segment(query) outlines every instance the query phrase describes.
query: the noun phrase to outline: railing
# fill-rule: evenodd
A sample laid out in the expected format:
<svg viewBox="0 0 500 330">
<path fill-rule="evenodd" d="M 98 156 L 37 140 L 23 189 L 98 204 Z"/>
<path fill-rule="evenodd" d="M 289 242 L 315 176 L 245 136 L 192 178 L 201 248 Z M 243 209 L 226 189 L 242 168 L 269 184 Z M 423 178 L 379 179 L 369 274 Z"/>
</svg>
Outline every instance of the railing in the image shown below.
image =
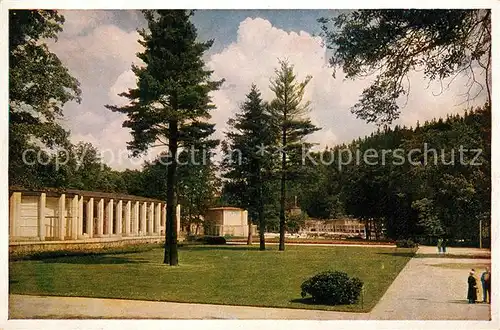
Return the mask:
<svg viewBox="0 0 500 330">
<path fill-rule="evenodd" d="M 247 231 L 248 225 L 209 225 L 206 229 L 205 235 L 229 235 L 233 236 L 237 235 L 236 230 L 240 229 L 244 232 Z M 252 225 L 252 234 L 256 234 L 256 225 Z"/>
</svg>

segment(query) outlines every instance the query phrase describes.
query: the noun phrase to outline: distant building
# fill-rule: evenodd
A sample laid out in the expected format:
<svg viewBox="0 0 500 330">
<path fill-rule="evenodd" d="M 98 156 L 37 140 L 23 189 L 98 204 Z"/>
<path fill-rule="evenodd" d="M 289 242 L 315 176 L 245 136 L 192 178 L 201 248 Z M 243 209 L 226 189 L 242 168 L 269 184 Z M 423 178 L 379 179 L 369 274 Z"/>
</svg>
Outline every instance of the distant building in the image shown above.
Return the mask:
<svg viewBox="0 0 500 330">
<path fill-rule="evenodd" d="M 294 199 L 294 206 L 288 208 L 288 211 L 290 215 L 298 215 L 302 214 L 302 211 L 300 207 L 298 206 L 297 201 L 297 196 L 295 196 Z"/>
<path fill-rule="evenodd" d="M 305 220 L 305 224 L 299 233 L 304 234 L 318 234 L 335 236 L 344 237 L 355 237 L 359 236 L 365 238 L 366 238 L 366 229 L 364 223 L 357 219 L 347 218 L 341 219 L 330 219 L 326 220 L 316 219 L 311 219 Z"/>
<path fill-rule="evenodd" d="M 243 209 L 235 207 L 216 207 L 208 209 L 204 217 L 204 235 L 210 235 L 223 236 L 227 235 L 234 236 L 241 236 L 245 237 L 248 236 L 248 212 Z M 252 235 L 257 234 L 256 225 L 251 225 Z"/>
</svg>

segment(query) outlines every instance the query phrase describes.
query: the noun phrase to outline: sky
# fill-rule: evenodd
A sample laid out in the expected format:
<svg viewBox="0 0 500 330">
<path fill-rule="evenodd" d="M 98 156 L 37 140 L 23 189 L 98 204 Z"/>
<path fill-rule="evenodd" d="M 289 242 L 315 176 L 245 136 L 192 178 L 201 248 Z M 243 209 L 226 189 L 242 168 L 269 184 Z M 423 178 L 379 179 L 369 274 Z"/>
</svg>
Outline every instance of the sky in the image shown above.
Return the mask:
<svg viewBox="0 0 500 330">
<path fill-rule="evenodd" d="M 308 137 L 308 141 L 317 143 L 317 149 L 344 143 L 369 134 L 377 129 L 375 125 L 365 123 L 350 112 L 350 107 L 356 103 L 362 90 L 368 86 L 373 77 L 356 80 L 345 80 L 341 70 L 334 79 L 332 68 L 328 66 L 329 55 L 319 35 L 320 27 L 317 18 L 335 16 L 338 11 L 330 10 L 197 10 L 192 20 L 197 29 L 200 40 L 214 39 L 214 44 L 204 57 L 207 67 L 214 71 L 213 79 L 226 79 L 222 88 L 211 95 L 217 108 L 212 113 L 212 122 L 216 124 L 215 138 L 224 139 L 224 132 L 229 130 L 225 122 L 236 113 L 253 83 L 260 89 L 265 100 L 272 100 L 269 82 L 280 59 L 286 59 L 293 64 L 299 80 L 311 74 L 312 79 L 306 89 L 305 99 L 311 101 L 311 111 L 309 115 L 313 123 L 323 129 Z M 135 55 L 142 50 L 137 29 L 144 28 L 146 24 L 141 12 L 128 10 L 61 10 L 66 20 L 57 41 L 48 41 L 49 47 L 81 83 L 82 103 L 69 102 L 64 107 L 63 126 L 71 131 L 71 142 L 90 142 L 101 151 L 103 160 L 113 168 L 119 170 L 140 168 L 145 160 L 152 160 L 163 149 L 155 148 L 142 158 L 130 158 L 125 144 L 132 139 L 128 129 L 121 127 L 126 115 L 109 111 L 104 105 L 108 104 L 125 105 L 127 100 L 116 95 L 135 86 L 136 81 L 131 69 L 131 64 L 141 64 Z M 396 124 L 409 126 L 451 113 L 462 113 L 468 105 L 462 102 L 467 77 L 458 77 L 447 91 L 442 92 L 439 83 L 428 84 L 421 73 L 410 74 L 411 92 Z M 486 95 L 482 94 L 475 100 L 476 104 L 483 103 Z"/>
</svg>

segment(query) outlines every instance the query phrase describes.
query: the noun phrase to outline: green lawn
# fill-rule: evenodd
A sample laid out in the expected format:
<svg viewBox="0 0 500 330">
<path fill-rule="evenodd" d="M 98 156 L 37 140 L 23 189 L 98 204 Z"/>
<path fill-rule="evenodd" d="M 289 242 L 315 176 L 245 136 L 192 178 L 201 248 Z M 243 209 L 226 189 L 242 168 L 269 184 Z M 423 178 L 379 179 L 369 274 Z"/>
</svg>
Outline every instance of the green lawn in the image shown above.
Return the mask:
<svg viewBox="0 0 500 330">
<path fill-rule="evenodd" d="M 315 309 L 346 311 L 368 311 L 375 305 L 413 254 L 409 249 L 358 247 L 287 246 L 285 253 L 277 251 L 277 247 L 264 251 L 258 251 L 258 246 L 186 246 L 179 249 L 180 266 L 174 267 L 162 264 L 163 252 L 161 248 L 135 253 L 64 257 L 36 260 L 13 261 L 9 263 L 9 279 L 10 293 L 26 294 L 119 298 L 164 301 L 187 302 Z M 343 306 L 312 305 L 308 300 L 301 300 L 300 285 L 307 278 L 321 271 L 330 270 L 344 271 L 363 280 L 366 285 L 362 308 L 361 300 L 357 305 Z"/>
</svg>

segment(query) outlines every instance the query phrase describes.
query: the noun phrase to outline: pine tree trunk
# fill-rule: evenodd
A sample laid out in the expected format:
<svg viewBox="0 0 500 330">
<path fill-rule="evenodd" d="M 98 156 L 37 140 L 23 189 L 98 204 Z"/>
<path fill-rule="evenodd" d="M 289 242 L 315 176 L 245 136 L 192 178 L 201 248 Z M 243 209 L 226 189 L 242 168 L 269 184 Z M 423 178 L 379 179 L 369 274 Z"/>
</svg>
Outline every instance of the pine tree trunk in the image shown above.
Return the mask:
<svg viewBox="0 0 500 330">
<path fill-rule="evenodd" d="M 261 172 L 259 169 L 258 194 L 258 200 L 259 204 L 258 207 L 259 229 L 259 237 L 260 245 L 259 249 L 262 251 L 266 250 L 265 249 L 265 226 L 264 205 L 263 201 L 262 182 Z"/>
<path fill-rule="evenodd" d="M 252 245 L 252 233 L 251 228 L 252 230 L 252 225 L 251 221 L 248 221 L 248 230 L 247 241 L 247 245 Z"/>
<path fill-rule="evenodd" d="M 286 222 L 285 213 L 286 189 L 286 154 L 285 149 L 287 141 L 286 136 L 286 129 L 283 124 L 282 139 L 283 145 L 282 162 L 281 166 L 282 172 L 281 181 L 281 185 L 280 194 L 281 192 L 280 201 L 280 222 L 279 224 L 280 230 L 279 247 L 279 251 L 284 251 L 285 247 L 285 220 Z M 286 123 L 286 116 L 285 121 Z"/>
<path fill-rule="evenodd" d="M 167 225 L 166 236 L 166 242 L 164 258 L 164 263 L 173 266 L 178 265 L 177 236 L 176 201 L 175 195 L 177 162 L 176 158 L 177 154 L 177 148 L 178 136 L 177 138 L 178 125 L 177 121 L 174 120 L 169 122 L 170 135 L 169 144 L 170 162 L 167 167 L 167 204 L 166 209 L 167 213 L 166 218 Z"/>
<path fill-rule="evenodd" d="M 259 238 L 260 244 L 259 249 L 262 251 L 266 250 L 265 249 L 265 222 L 263 212 L 259 212 Z"/>
</svg>

